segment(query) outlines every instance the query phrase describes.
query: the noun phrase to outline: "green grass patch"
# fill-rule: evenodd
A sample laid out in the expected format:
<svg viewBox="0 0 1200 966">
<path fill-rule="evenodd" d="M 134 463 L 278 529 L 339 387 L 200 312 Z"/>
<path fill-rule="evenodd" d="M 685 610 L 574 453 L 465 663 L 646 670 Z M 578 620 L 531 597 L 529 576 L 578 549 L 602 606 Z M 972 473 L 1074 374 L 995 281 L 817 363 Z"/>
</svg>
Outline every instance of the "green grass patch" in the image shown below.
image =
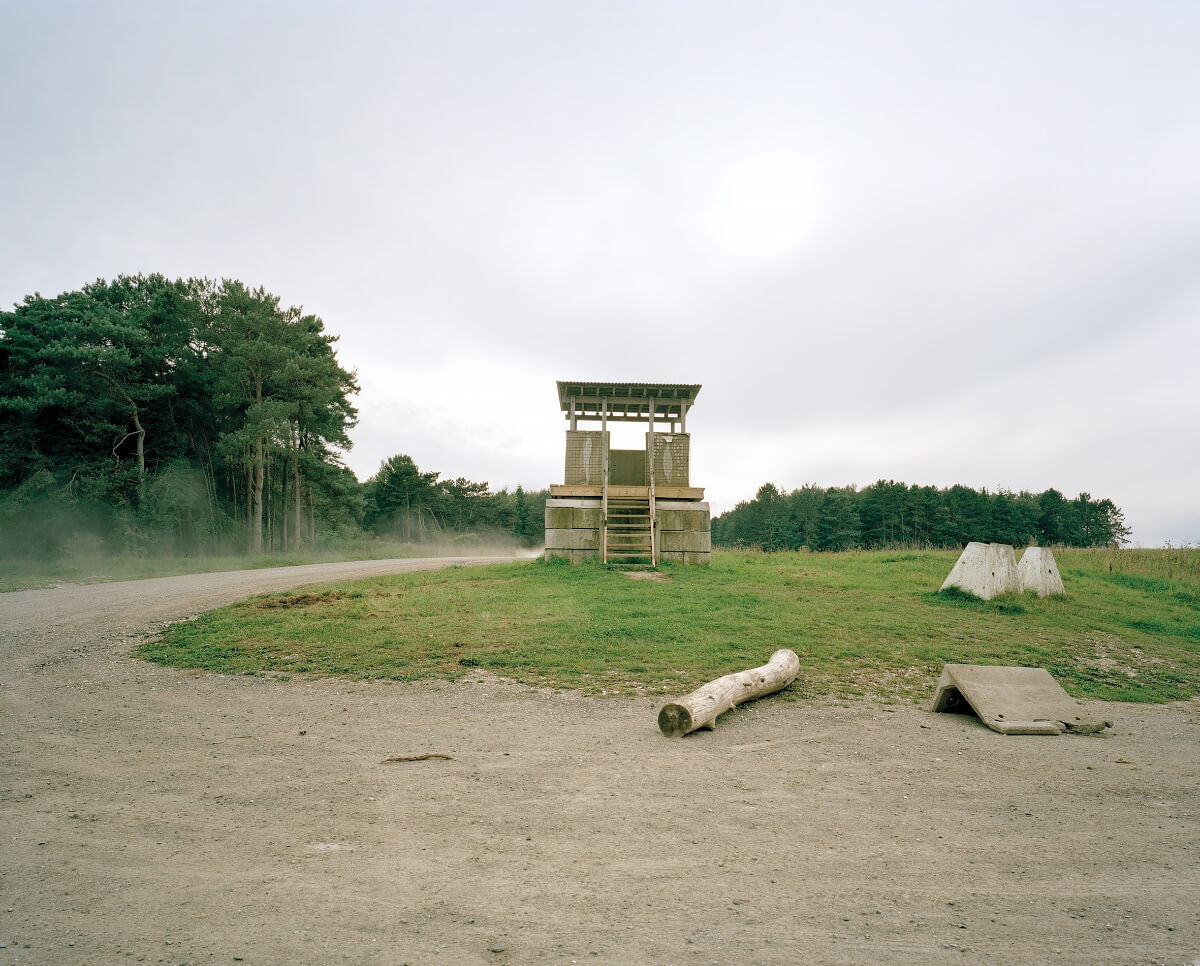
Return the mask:
<svg viewBox="0 0 1200 966">
<path fill-rule="evenodd" d="M 455 679 L 484 668 L 524 683 L 579 689 L 588 693 L 681 693 L 722 674 L 761 663 L 778 647 L 791 647 L 801 658 L 801 672 L 789 695 L 927 699 L 944 662 L 1047 666 L 1073 695 L 1115 700 L 1166 701 L 1200 694 L 1200 646 L 1194 607 L 1200 575 L 1163 576 L 1155 570 L 1126 574 L 1147 580 L 1114 580 L 1108 557 L 1088 551 L 1058 551 L 1060 569 L 1069 570 L 1067 598 L 1003 597 L 986 602 L 967 594 L 935 591 L 955 560 L 954 552 L 808 554 L 715 553 L 711 567 L 666 567 L 663 580 L 633 580 L 609 568 L 537 561 L 382 577 L 290 593 L 266 595 L 177 624 L 138 650 L 140 657 L 170 665 L 231 673 L 346 676 L 400 680 Z"/>
</svg>

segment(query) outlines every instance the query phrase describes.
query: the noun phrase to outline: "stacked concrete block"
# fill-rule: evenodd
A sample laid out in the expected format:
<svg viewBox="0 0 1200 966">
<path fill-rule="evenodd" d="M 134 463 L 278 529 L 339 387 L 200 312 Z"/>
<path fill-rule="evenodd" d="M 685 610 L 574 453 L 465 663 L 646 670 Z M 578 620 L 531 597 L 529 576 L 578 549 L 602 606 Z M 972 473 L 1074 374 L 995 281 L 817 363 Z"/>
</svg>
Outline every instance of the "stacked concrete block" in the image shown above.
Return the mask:
<svg viewBox="0 0 1200 966">
<path fill-rule="evenodd" d="M 711 562 L 711 533 L 709 505 L 705 502 L 679 501 L 657 501 L 656 506 L 656 517 L 660 559 L 667 562 L 706 565 Z"/>
<path fill-rule="evenodd" d="M 598 558 L 601 521 L 601 500 L 585 498 L 578 499 L 552 498 L 546 501 L 545 514 L 545 556 L 547 560 L 557 558 L 566 559 L 573 563 L 579 563 Z"/>
<path fill-rule="evenodd" d="M 598 558 L 601 538 L 601 501 L 596 498 L 551 498 L 546 502 L 545 519 L 546 526 L 545 559 L 559 558 L 578 563 Z M 705 502 L 663 500 L 656 503 L 656 520 L 660 561 L 706 565 L 711 562 L 710 506 Z"/>
</svg>

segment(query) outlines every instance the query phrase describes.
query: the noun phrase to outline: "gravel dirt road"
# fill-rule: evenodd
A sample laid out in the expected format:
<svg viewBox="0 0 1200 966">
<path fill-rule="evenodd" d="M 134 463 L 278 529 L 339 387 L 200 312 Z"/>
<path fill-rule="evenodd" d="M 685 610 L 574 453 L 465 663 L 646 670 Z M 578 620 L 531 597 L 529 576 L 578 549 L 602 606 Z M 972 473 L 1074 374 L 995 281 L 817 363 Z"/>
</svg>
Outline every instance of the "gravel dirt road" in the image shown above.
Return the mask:
<svg viewBox="0 0 1200 966">
<path fill-rule="evenodd" d="M 0 594 L 0 963 L 724 963 L 1200 963 L 1200 702 L 1160 707 L 1097 704 L 1090 709 L 1116 723 L 1105 736 L 1004 737 L 968 717 L 930 714 L 913 707 L 764 700 L 723 716 L 716 729 L 672 742 L 656 731 L 656 699 L 600 699 L 528 688 L 481 675 L 455 684 L 259 679 L 165 669 L 128 657 L 134 643 L 163 624 L 264 590 L 462 562 L 402 560 L 210 574 Z"/>
</svg>

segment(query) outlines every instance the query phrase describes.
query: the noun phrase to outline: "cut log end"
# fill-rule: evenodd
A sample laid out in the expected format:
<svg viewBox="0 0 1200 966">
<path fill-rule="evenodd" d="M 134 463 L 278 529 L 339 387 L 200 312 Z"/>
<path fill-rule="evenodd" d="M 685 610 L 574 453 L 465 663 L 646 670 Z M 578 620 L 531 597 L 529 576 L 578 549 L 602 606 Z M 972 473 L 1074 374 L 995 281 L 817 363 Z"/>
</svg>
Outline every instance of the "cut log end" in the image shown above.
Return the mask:
<svg viewBox="0 0 1200 966">
<path fill-rule="evenodd" d="M 689 709 L 681 704 L 669 703 L 662 707 L 658 716 L 658 722 L 661 732 L 668 737 L 681 737 L 691 731 L 694 727 L 692 715 Z"/>
</svg>

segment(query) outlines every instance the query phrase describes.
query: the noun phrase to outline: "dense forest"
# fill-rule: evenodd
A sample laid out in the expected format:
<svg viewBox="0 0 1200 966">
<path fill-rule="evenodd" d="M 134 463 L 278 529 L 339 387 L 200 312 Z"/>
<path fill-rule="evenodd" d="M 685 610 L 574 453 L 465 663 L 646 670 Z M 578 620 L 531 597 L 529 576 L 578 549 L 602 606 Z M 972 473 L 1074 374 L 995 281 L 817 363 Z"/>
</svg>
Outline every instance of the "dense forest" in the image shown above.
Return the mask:
<svg viewBox="0 0 1200 966">
<path fill-rule="evenodd" d="M 881 480 L 867 487 L 822 488 L 810 485 L 786 493 L 768 482 L 758 490 L 755 498 L 712 520 L 713 544 L 726 547 L 755 547 L 769 551 L 806 549 L 819 550 L 875 549 L 889 546 L 960 547 L 971 541 L 1007 543 L 1019 547 L 1034 543 L 1041 545 L 1094 546 L 1124 543 L 1130 535 L 1121 511 L 1109 499 L 1095 500 L 1085 492 L 1070 500 L 1053 488 L 1039 494 L 979 491 L 959 485 L 943 489 Z"/>
<path fill-rule="evenodd" d="M 29 296 L 12 311 L 0 313 L 0 555 L 10 557 L 112 552 L 167 553 L 298 551 L 371 535 L 414 541 L 488 531 L 533 544 L 542 538 L 541 512 L 546 493 L 491 493 L 486 484 L 421 472 L 407 455 L 386 460 L 376 475 L 362 485 L 341 460 L 357 415 L 350 400 L 358 388 L 354 373 L 342 369 L 322 320 L 238 281 L 170 280 L 159 274 L 102 280 L 56 297 Z"/>
</svg>

